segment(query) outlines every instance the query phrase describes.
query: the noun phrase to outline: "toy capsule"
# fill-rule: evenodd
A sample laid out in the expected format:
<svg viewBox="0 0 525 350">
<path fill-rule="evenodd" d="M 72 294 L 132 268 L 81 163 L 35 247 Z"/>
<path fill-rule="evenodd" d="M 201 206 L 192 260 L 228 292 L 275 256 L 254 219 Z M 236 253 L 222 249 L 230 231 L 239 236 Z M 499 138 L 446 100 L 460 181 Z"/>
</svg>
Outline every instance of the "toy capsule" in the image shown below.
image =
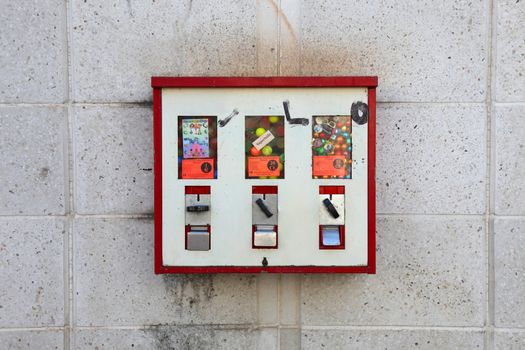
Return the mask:
<svg viewBox="0 0 525 350">
<path fill-rule="evenodd" d="M 263 117 L 260 122 L 260 126 L 266 129 L 268 129 L 270 125 L 270 121 L 269 121 L 268 117 Z"/>
<path fill-rule="evenodd" d="M 327 124 L 321 124 L 322 129 L 325 133 L 330 135 L 332 132 L 334 128 L 331 126 Z"/>
<path fill-rule="evenodd" d="M 331 152 L 334 148 L 333 144 L 329 143 L 326 143 L 324 146 L 325 153 L 326 152 L 328 153 Z"/>
<path fill-rule="evenodd" d="M 322 144 L 323 144 L 321 139 L 317 138 L 313 140 L 312 144 L 314 148 L 318 148 L 322 146 Z"/>
</svg>

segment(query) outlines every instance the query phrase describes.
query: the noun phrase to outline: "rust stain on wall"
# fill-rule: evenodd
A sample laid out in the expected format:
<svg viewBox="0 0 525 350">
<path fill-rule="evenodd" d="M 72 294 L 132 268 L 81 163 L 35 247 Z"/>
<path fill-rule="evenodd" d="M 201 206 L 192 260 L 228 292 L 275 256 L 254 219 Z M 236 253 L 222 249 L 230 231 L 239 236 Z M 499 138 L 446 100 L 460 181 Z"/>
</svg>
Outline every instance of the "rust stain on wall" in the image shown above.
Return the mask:
<svg viewBox="0 0 525 350">
<path fill-rule="evenodd" d="M 282 19 L 281 23 L 284 23 L 287 29 L 290 33 L 292 37 L 294 42 L 297 42 L 297 37 L 294 30 L 292 25 L 286 15 L 275 1 L 276 0 L 268 0 L 268 1 L 271 5 L 273 9 L 276 13 L 278 17 L 278 18 Z"/>
</svg>

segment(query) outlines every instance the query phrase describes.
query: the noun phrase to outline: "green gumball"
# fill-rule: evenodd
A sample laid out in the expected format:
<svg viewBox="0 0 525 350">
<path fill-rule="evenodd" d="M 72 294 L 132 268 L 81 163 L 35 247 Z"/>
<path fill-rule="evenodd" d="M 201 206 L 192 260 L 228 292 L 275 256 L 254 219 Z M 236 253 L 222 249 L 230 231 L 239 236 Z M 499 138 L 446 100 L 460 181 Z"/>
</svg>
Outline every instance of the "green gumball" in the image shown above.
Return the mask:
<svg viewBox="0 0 525 350">
<path fill-rule="evenodd" d="M 271 124 L 276 123 L 279 121 L 279 117 L 277 116 L 271 116 L 268 118 Z"/>
<path fill-rule="evenodd" d="M 259 137 L 263 135 L 266 131 L 266 129 L 264 128 L 257 128 L 255 132 L 256 136 Z"/>
<path fill-rule="evenodd" d="M 272 147 L 267 145 L 268 146 L 263 147 L 261 151 L 264 156 L 269 156 L 271 155 L 273 151 Z"/>
</svg>

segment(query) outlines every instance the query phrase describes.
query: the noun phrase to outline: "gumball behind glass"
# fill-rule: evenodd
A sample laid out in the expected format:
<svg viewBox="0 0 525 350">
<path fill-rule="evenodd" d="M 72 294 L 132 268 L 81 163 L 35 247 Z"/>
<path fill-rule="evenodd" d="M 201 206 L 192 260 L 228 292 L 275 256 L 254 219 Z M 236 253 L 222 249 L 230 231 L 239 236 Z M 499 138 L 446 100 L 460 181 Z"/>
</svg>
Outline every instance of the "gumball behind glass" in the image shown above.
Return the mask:
<svg viewBox="0 0 525 350">
<path fill-rule="evenodd" d="M 261 151 L 264 156 L 269 156 L 271 155 L 273 151 L 271 146 L 267 146 L 263 147 Z"/>
<path fill-rule="evenodd" d="M 258 137 L 262 136 L 266 131 L 266 129 L 261 127 L 260 127 L 256 129 L 255 134 Z"/>
</svg>

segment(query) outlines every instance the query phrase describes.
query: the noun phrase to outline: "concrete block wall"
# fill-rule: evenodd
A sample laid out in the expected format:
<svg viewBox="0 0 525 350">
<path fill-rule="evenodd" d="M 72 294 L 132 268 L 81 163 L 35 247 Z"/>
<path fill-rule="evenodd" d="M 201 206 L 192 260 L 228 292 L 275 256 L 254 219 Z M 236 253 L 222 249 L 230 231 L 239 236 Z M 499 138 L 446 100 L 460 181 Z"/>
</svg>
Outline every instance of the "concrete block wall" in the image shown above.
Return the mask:
<svg viewBox="0 0 525 350">
<path fill-rule="evenodd" d="M 525 2 L 513 0 L 376 1 L 250 0 L 150 0 L 36 0 L 18 1 L 0 0 L 0 277 L 0 349 L 481 349 L 525 349 L 525 74 Z M 378 275 L 278 275 L 154 276 L 153 271 L 153 226 L 152 121 L 150 75 L 225 75 L 229 76 L 300 75 L 368 75 L 379 75 L 377 194 Z"/>
</svg>

